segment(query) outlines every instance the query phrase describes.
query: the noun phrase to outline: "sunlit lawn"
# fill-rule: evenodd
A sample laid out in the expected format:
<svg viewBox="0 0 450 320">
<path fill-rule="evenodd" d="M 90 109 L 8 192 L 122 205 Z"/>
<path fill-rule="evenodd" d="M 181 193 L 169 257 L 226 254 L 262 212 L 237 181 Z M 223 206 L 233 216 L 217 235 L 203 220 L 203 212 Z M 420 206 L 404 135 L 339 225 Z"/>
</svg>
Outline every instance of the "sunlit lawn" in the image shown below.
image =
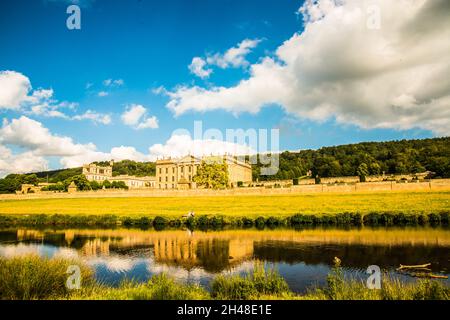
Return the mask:
<svg viewBox="0 0 450 320">
<path fill-rule="evenodd" d="M 411 211 L 432 212 L 450 209 L 450 191 L 434 192 L 392 192 L 364 193 L 289 195 L 274 195 L 212 196 L 186 197 L 143 197 L 99 198 L 69 198 L 25 200 L 0 200 L 0 214 L 96 214 L 137 215 L 150 215 L 179 216 L 192 210 L 197 214 L 220 214 L 233 216 L 268 216 L 272 215 L 285 216 L 297 213 L 335 213 L 342 212 L 399 211 Z"/>
</svg>

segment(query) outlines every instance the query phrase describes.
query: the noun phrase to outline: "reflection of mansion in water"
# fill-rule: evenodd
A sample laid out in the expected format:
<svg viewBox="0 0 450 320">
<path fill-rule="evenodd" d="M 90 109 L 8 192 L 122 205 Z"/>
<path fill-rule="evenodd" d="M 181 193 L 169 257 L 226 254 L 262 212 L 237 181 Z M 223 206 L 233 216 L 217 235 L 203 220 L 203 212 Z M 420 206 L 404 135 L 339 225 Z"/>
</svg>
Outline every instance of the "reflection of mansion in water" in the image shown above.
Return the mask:
<svg viewBox="0 0 450 320">
<path fill-rule="evenodd" d="M 148 233 L 143 235 L 97 236 L 82 234 L 77 231 L 68 230 L 50 235 L 39 231 L 18 229 L 16 238 L 20 241 L 32 239 L 39 239 L 44 243 L 70 247 L 78 250 L 83 257 L 94 257 L 116 255 L 134 255 L 135 250 L 148 251 L 149 258 L 153 258 L 155 262 L 171 266 L 180 266 L 187 270 L 199 267 L 211 272 L 219 272 L 253 258 L 253 239 L 226 239 L 191 236 L 185 233 L 167 234 Z"/>
</svg>

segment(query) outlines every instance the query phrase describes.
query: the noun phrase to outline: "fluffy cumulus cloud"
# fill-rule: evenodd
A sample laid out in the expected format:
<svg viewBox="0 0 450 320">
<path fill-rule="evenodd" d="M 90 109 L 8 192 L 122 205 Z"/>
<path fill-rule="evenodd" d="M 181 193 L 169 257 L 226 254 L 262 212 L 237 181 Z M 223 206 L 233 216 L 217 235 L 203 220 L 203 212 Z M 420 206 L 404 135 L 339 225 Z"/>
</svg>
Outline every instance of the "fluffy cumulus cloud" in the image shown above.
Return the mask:
<svg viewBox="0 0 450 320">
<path fill-rule="evenodd" d="M 207 64 L 207 63 L 203 58 L 199 57 L 194 57 L 192 60 L 191 64 L 189 66 L 189 70 L 194 74 L 199 77 L 203 79 L 209 77 L 213 70 L 209 68 L 206 68 Z"/>
<path fill-rule="evenodd" d="M 42 117 L 59 118 L 69 120 L 90 120 L 96 123 L 108 124 L 111 122 L 110 115 L 95 113 L 88 110 L 86 113 L 78 115 L 71 115 L 66 112 L 69 110 L 73 111 L 78 107 L 78 103 L 63 101 L 59 101 L 54 98 L 54 93 L 53 89 L 40 89 L 33 90 L 29 78 L 19 72 L 11 71 L 0 71 L 0 110 L 13 110 L 21 112 L 27 115 L 32 115 Z"/>
<path fill-rule="evenodd" d="M 164 144 L 156 144 L 149 147 L 148 152 L 144 153 L 131 146 L 117 146 L 106 152 L 98 150 L 96 145 L 92 143 L 77 143 L 70 137 L 57 135 L 53 133 L 41 123 L 22 115 L 19 119 L 4 120 L 0 132 L 0 177 L 10 173 L 24 173 L 48 169 L 48 157 L 56 157 L 63 168 L 77 167 L 95 161 L 117 160 L 154 161 L 158 158 L 165 157 L 180 157 L 189 154 L 193 154 L 197 156 L 215 154 L 232 154 L 236 155 L 253 154 L 253 150 L 247 145 L 213 139 L 193 139 L 187 134 L 175 134 Z M 20 150 L 19 152 L 13 152 L 13 150 Z"/>
<path fill-rule="evenodd" d="M 72 138 L 64 136 L 59 136 L 52 133 L 41 123 L 22 115 L 20 118 L 9 121 L 5 120 L 0 130 L 0 175 L 12 172 L 28 172 L 46 169 L 48 164 L 47 157 L 58 157 L 62 167 L 78 167 L 85 163 L 112 159 L 121 160 L 127 159 L 139 161 L 148 161 L 150 157 L 139 152 L 133 147 L 126 147 L 122 146 L 112 148 L 110 152 L 102 152 L 98 150 L 95 144 L 91 143 L 82 144 L 74 142 Z M 13 146 L 25 151 L 18 153 L 14 153 L 8 146 Z"/>
<path fill-rule="evenodd" d="M 46 170 L 48 165 L 47 161 L 44 157 L 35 155 L 32 151 L 23 152 L 18 154 L 13 154 L 12 150 L 4 146 L 0 145 L 0 178 L 9 173 L 21 173 L 35 171 Z"/>
<path fill-rule="evenodd" d="M 29 98 L 28 94 L 31 88 L 31 84 L 28 78 L 20 73 L 13 71 L 0 71 L 0 109 L 19 109 L 22 103 L 28 100 Z"/>
<path fill-rule="evenodd" d="M 258 45 L 261 40 L 257 39 L 245 39 L 236 46 L 229 49 L 223 54 L 219 53 L 212 54 L 208 54 L 206 58 L 194 57 L 189 67 L 189 71 L 202 79 L 207 78 L 212 74 L 213 70 L 207 66 L 217 66 L 220 68 L 225 69 L 231 67 L 235 68 L 247 66 L 249 64 L 245 57 L 251 52 L 251 50 Z"/>
<path fill-rule="evenodd" d="M 148 116 L 148 110 L 144 106 L 136 104 L 132 104 L 127 106 L 125 110 L 121 116 L 122 122 L 126 125 L 132 127 L 137 130 L 150 128 L 155 129 L 159 127 L 158 120 L 155 116 Z"/>
<path fill-rule="evenodd" d="M 222 155 L 226 154 L 239 155 L 246 155 L 255 153 L 255 151 L 246 145 L 215 139 L 193 139 L 189 134 L 173 134 L 165 144 L 156 144 L 150 147 L 149 151 L 151 158 L 180 157 L 190 154 L 195 156 L 212 155 Z"/>
<path fill-rule="evenodd" d="M 303 18 L 304 30 L 294 35 L 277 48 L 275 55 L 262 58 L 260 62 L 250 66 L 250 76 L 233 87 L 219 87 L 205 88 L 197 86 L 178 86 L 173 90 L 164 92 L 171 98 L 167 105 L 177 116 L 189 111 L 204 111 L 223 109 L 234 113 L 245 112 L 257 113 L 264 106 L 272 104 L 281 105 L 288 113 L 322 122 L 332 118 L 339 123 L 352 124 L 364 128 L 391 128 L 401 130 L 416 128 L 430 130 L 438 135 L 450 135 L 450 42 L 443 39 L 450 39 L 450 2 L 446 0 L 383 0 L 364 2 L 357 0 L 320 0 L 316 1 L 306 1 L 299 11 Z"/>
<path fill-rule="evenodd" d="M 110 116 L 112 115 L 99 113 L 91 110 L 87 110 L 84 114 L 78 115 L 73 116 L 72 119 L 75 120 L 83 120 L 87 119 L 93 121 L 94 123 L 98 123 L 106 125 L 110 124 L 112 120 Z"/>
</svg>

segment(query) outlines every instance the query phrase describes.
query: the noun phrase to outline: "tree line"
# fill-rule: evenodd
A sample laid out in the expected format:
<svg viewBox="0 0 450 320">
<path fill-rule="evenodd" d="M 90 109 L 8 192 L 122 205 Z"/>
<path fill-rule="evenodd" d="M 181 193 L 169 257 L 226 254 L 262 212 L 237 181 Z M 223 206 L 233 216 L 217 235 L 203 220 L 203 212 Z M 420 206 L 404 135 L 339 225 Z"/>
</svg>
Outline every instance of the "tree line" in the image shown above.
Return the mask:
<svg viewBox="0 0 450 320">
<path fill-rule="evenodd" d="M 258 181 L 297 179 L 305 176 L 310 172 L 313 177 L 329 177 L 370 175 L 387 174 L 407 174 L 428 171 L 434 172 L 436 178 L 450 178 L 450 137 L 439 138 L 394 141 L 384 142 L 367 142 L 329 147 L 324 147 L 317 150 L 303 150 L 296 152 L 284 151 L 280 155 L 278 172 L 272 176 L 264 176 L 260 174 L 260 170 L 263 165 L 259 162 L 252 166 L 253 179 Z M 72 168 L 27 174 L 11 174 L 0 180 L 0 193 L 13 193 L 20 188 L 21 184 L 27 183 L 36 185 L 40 182 L 63 183 L 76 176 L 80 176 L 83 168 Z M 155 176 L 156 166 L 154 162 L 136 162 L 129 159 L 113 163 L 113 175 Z M 96 162 L 100 165 L 109 165 L 109 162 Z M 96 189 L 95 185 L 90 189 Z"/>
<path fill-rule="evenodd" d="M 436 178 L 450 178 L 450 137 L 429 139 L 392 141 L 386 142 L 367 142 L 329 147 L 324 147 L 317 150 L 303 150 L 296 152 L 285 151 L 280 154 L 278 173 L 272 176 L 264 176 L 260 174 L 261 163 L 252 166 L 254 180 L 278 180 L 293 179 L 305 176 L 309 170 L 313 177 L 359 176 L 362 172 L 366 175 L 391 174 L 401 174 L 420 173 L 426 171 L 434 172 Z"/>
</svg>

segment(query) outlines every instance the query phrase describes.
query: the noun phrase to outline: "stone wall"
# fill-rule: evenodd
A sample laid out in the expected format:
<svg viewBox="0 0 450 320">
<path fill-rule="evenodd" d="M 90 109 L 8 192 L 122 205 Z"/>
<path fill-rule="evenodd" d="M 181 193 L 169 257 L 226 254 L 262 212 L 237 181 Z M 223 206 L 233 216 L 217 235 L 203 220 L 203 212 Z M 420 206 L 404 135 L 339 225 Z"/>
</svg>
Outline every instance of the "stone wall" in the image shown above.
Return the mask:
<svg viewBox="0 0 450 320">
<path fill-rule="evenodd" d="M 223 190 L 209 190 L 201 189 L 179 190 L 142 189 L 125 191 L 112 189 L 93 191 L 79 192 L 72 194 L 65 193 L 45 192 L 23 195 L 10 194 L 0 195 L 0 199 L 28 199 L 51 198 L 68 198 L 123 197 L 166 197 L 189 196 L 223 196 L 254 195 L 291 194 L 326 193 L 378 192 L 401 191 L 441 191 L 450 190 L 450 179 L 437 179 L 426 182 L 407 182 L 401 183 L 392 181 L 378 182 L 372 182 L 348 184 L 323 184 L 301 185 L 282 188 L 251 187 L 249 188 L 235 188 Z"/>
</svg>

